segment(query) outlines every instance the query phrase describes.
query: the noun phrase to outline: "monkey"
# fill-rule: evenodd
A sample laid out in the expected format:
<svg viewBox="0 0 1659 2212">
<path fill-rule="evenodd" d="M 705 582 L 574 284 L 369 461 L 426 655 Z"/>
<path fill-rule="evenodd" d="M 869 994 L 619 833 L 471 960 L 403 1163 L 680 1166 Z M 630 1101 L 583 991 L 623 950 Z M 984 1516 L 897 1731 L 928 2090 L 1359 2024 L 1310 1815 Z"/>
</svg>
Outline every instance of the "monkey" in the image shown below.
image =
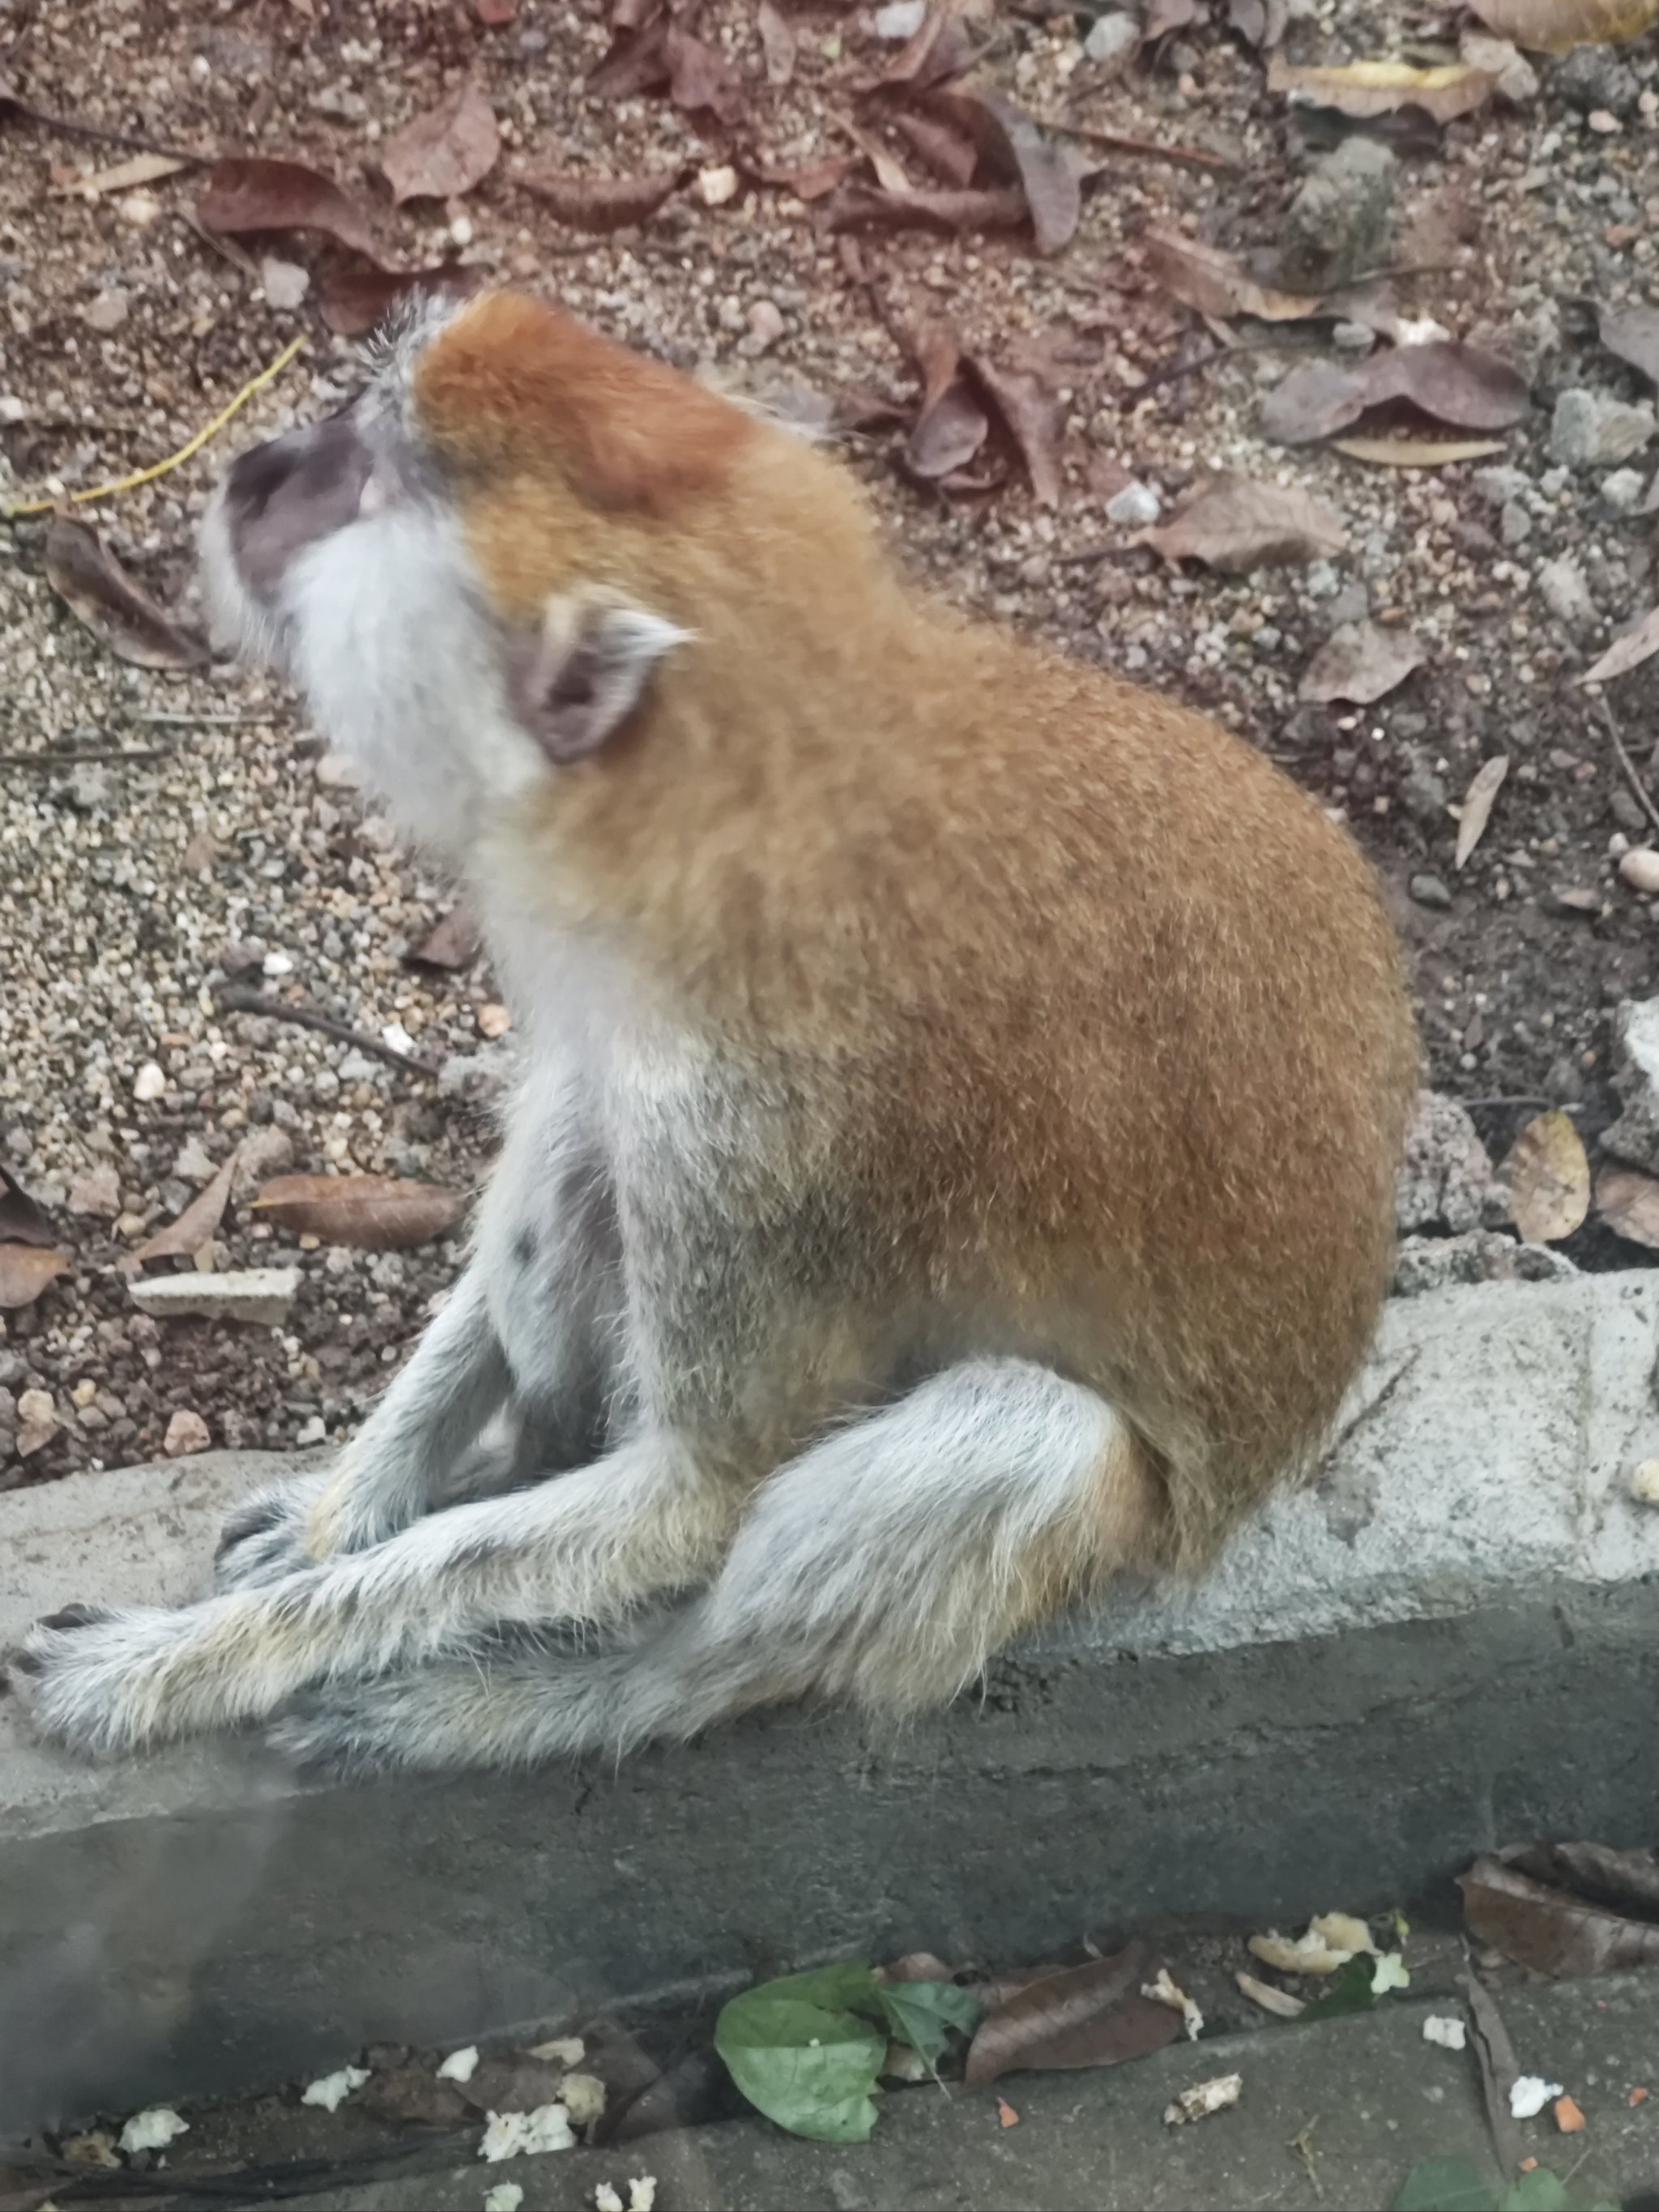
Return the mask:
<svg viewBox="0 0 1659 2212">
<path fill-rule="evenodd" d="M 30 1631 L 11 1669 L 42 1735 L 94 1757 L 246 1725 L 302 1765 L 340 1771 L 524 1765 L 693 1735 L 761 1705 L 821 1698 L 902 1722 L 951 1698 L 1022 1632 L 1134 1579 L 1197 1576 L 1273 1488 L 1307 1473 L 1369 1345 L 1392 1261 L 1394 1173 L 1418 1079 L 1418 1047 L 1394 936 L 1370 867 L 1346 830 L 1251 745 L 1188 707 L 939 604 L 906 580 L 860 484 L 835 453 L 523 293 L 498 289 L 410 317 L 343 411 L 245 452 L 228 469 L 203 525 L 204 586 L 221 641 L 294 681 L 313 720 L 467 888 L 522 1037 L 521 1067 L 464 1271 L 396 1380 L 331 1470 L 256 1497 L 228 1518 L 213 1592 L 181 1609 L 68 1609 Z"/>
</svg>

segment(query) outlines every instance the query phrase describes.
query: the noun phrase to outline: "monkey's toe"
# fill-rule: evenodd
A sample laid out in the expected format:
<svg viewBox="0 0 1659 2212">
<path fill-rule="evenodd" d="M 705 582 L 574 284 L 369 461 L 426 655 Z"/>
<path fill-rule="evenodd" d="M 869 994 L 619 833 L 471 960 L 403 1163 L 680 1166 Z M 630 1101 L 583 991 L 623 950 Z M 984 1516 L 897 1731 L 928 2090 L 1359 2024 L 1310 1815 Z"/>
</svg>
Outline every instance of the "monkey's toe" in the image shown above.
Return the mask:
<svg viewBox="0 0 1659 2212">
<path fill-rule="evenodd" d="M 28 1640 L 7 1655 L 8 1670 L 14 1678 L 34 1679 L 45 1672 L 52 1646 L 46 1640 L 49 1633 L 70 1632 L 111 1619 L 111 1609 L 76 1601 L 50 1614 L 37 1618 L 28 1634 Z"/>
</svg>

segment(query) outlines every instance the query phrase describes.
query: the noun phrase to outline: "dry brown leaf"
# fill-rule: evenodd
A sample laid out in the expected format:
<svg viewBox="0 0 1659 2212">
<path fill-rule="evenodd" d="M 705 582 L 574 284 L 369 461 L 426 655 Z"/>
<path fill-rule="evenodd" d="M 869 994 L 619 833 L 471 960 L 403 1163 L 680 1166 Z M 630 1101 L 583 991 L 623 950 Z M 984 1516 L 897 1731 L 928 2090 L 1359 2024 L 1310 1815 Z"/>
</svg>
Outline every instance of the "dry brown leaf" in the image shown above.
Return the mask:
<svg viewBox="0 0 1659 2212">
<path fill-rule="evenodd" d="M 707 112 L 727 127 L 739 120 L 747 105 L 744 88 L 734 70 L 718 49 L 696 38 L 675 24 L 671 24 L 665 39 L 663 52 L 668 71 L 669 95 L 674 105 L 688 113 Z"/>
<path fill-rule="evenodd" d="M 1609 1228 L 1624 1239 L 1659 1249 L 1659 1181 L 1632 1170 L 1607 1168 L 1600 1172 L 1594 1185 L 1596 1212 Z"/>
<path fill-rule="evenodd" d="M 163 1228 L 121 1259 L 121 1271 L 135 1274 L 147 1261 L 168 1257 L 191 1257 L 216 1234 L 223 1218 L 240 1152 L 240 1146 L 225 1161 L 211 1180 L 173 1224 Z"/>
<path fill-rule="evenodd" d="M 1243 573 L 1262 565 L 1293 563 L 1339 556 L 1346 549 L 1347 538 L 1341 519 L 1325 503 L 1304 490 L 1259 482 L 1237 472 L 1225 471 L 1209 476 L 1182 501 L 1168 523 L 1143 532 L 1139 540 L 1171 562 L 1194 557 L 1224 573 Z"/>
<path fill-rule="evenodd" d="M 595 97 L 619 100 L 665 87 L 670 76 L 665 48 L 671 18 L 659 0 L 653 0 L 653 4 L 612 11 L 612 46 L 588 75 L 587 88 Z"/>
<path fill-rule="evenodd" d="M 1659 1925 L 1628 1917 L 1518 1871 L 1498 1856 L 1483 1854 L 1459 1880 L 1468 1926 L 1478 1938 L 1534 1972 L 1559 1978 L 1598 1973 L 1659 1964 Z"/>
<path fill-rule="evenodd" d="M 977 58 L 981 47 L 971 27 L 951 0 L 934 0 L 919 27 L 890 63 L 878 82 L 888 86 L 905 85 L 921 92 L 962 74 Z"/>
<path fill-rule="evenodd" d="M 294 1175 L 276 1178 L 263 1186 L 250 1210 L 295 1234 L 315 1234 L 323 1243 L 375 1250 L 407 1249 L 429 1241 L 452 1228 L 466 1211 L 464 1194 L 441 1186 L 375 1176 Z"/>
<path fill-rule="evenodd" d="M 1483 106 L 1498 87 L 1493 75 L 1462 62 L 1425 68 L 1396 62 L 1364 61 L 1338 66 L 1297 67 L 1275 54 L 1268 65 L 1267 89 L 1334 109 L 1349 117 L 1361 119 L 1389 113 L 1408 106 L 1420 108 L 1442 125 Z"/>
<path fill-rule="evenodd" d="M 209 658 L 205 647 L 174 626 L 164 611 L 120 568 L 94 529 L 79 520 L 54 514 L 48 528 L 43 557 L 47 580 L 80 622 L 125 663 L 155 670 L 180 671 L 198 667 Z"/>
<path fill-rule="evenodd" d="M 1510 763 L 1508 756 L 1495 756 L 1484 762 L 1473 777 L 1462 805 L 1454 857 L 1454 867 L 1461 872 L 1473 854 L 1486 830 L 1498 793 L 1505 781 Z"/>
<path fill-rule="evenodd" d="M 0 1310 L 13 1310 L 30 1305 L 53 1279 L 65 1272 L 72 1262 L 62 1251 L 31 1243 L 0 1243 Z"/>
<path fill-rule="evenodd" d="M 1449 340 L 1384 349 L 1349 368 L 1318 362 L 1296 368 L 1265 398 L 1261 423 L 1269 436 L 1291 446 L 1326 438 L 1346 428 L 1372 407 L 1402 399 L 1453 427 L 1484 431 L 1507 428 L 1523 418 L 1529 403 L 1527 382 L 1512 367 L 1494 356 Z"/>
<path fill-rule="evenodd" d="M 54 1234 L 46 1212 L 23 1188 L 11 1171 L 0 1164 L 0 1239 L 45 1247 L 52 1244 Z"/>
<path fill-rule="evenodd" d="M 1558 1109 L 1537 1115 L 1521 1131 L 1501 1170 L 1512 1191 L 1511 1218 L 1527 1243 L 1553 1243 L 1571 1235 L 1587 1218 L 1591 1194 L 1591 1177 L 1584 1147 L 1571 1119 Z"/>
<path fill-rule="evenodd" d="M 1063 432 L 1066 408 L 1054 388 L 1044 378 L 1028 369 L 1004 369 L 981 355 L 964 357 L 981 388 L 996 410 L 1024 463 L 1035 494 L 1041 503 L 1052 507 L 1059 503 L 1061 488 L 1059 449 Z"/>
<path fill-rule="evenodd" d="M 319 289 L 319 307 L 327 328 L 342 336 L 360 336 L 373 329 L 408 293 L 465 298 L 478 288 L 483 272 L 450 263 L 406 270 L 387 270 L 373 262 L 337 264 L 329 270 Z"/>
<path fill-rule="evenodd" d="M 1426 649 L 1411 632 L 1384 629 L 1366 620 L 1339 626 L 1318 652 L 1304 674 L 1299 690 L 1301 699 L 1323 704 L 1339 701 L 1366 705 L 1392 691 L 1428 659 Z"/>
<path fill-rule="evenodd" d="M 441 918 L 422 941 L 405 956 L 410 963 L 456 972 L 469 966 L 482 948 L 482 933 L 468 909 L 459 906 Z"/>
<path fill-rule="evenodd" d="M 759 0 L 757 14 L 757 27 L 763 49 L 768 82 L 780 88 L 789 83 L 793 75 L 796 55 L 796 40 L 793 29 L 774 0 Z"/>
<path fill-rule="evenodd" d="M 1014 2069 L 1053 2070 L 1111 2065 L 1164 2047 L 1182 2033 L 1182 2015 L 1172 2008 L 1140 1996 L 1141 1983 L 1153 1977 L 1154 1966 L 1145 1945 L 1136 1942 L 1112 1957 L 1045 1975 L 1010 1995 L 985 2014 L 969 2051 L 964 2077 L 968 2087 L 981 2087 Z"/>
<path fill-rule="evenodd" d="M 902 193 L 872 190 L 854 184 L 845 187 L 827 213 L 831 231 L 866 227 L 884 228 L 921 228 L 951 234 L 1014 227 L 1027 218 L 1028 210 L 1024 194 L 1018 186 L 956 190 L 914 188 Z"/>
<path fill-rule="evenodd" d="M 1260 284 L 1229 254 L 1173 231 L 1155 228 L 1146 235 L 1145 258 L 1149 275 L 1169 292 L 1202 313 L 1224 319 L 1244 313 L 1271 321 L 1304 319 L 1329 313 L 1322 296 L 1292 294 Z"/>
<path fill-rule="evenodd" d="M 1060 252 L 1073 237 L 1081 216 L 1081 181 L 1096 166 L 1075 146 L 1049 135 L 1015 102 L 1000 93 L 988 89 L 935 94 L 929 104 L 929 113 L 973 142 L 992 175 L 1004 183 L 1018 183 L 1025 195 L 1038 250 L 1046 255 Z"/>
<path fill-rule="evenodd" d="M 121 192 L 166 179 L 194 165 L 185 159 L 159 154 L 141 154 L 108 169 L 80 174 L 52 187 L 53 194 L 92 198 L 114 192 Z"/>
<path fill-rule="evenodd" d="M 1469 0 L 1470 10 L 1498 35 L 1527 50 L 1559 55 L 1581 44 L 1618 44 L 1638 37 L 1659 21 L 1659 0 Z"/>
<path fill-rule="evenodd" d="M 659 210 L 685 180 L 684 169 L 634 178 L 610 178 L 583 174 L 526 173 L 516 180 L 548 206 L 556 218 L 576 228 L 594 233 L 607 232 L 642 222 Z"/>
<path fill-rule="evenodd" d="M 516 0 L 473 0 L 474 11 L 480 23 L 489 27 L 501 27 L 513 23 L 516 15 Z"/>
<path fill-rule="evenodd" d="M 1607 682 L 1632 670 L 1659 651 L 1659 607 L 1656 608 L 1629 630 L 1618 638 L 1578 681 L 1582 683 Z"/>
<path fill-rule="evenodd" d="M 1507 449 L 1502 440 L 1437 441 L 1384 437 L 1358 437 L 1331 440 L 1331 450 L 1352 459 L 1378 465 L 1432 470 L 1459 463 L 1498 455 Z"/>
<path fill-rule="evenodd" d="M 255 157 L 222 159 L 213 166 L 196 210 L 198 222 L 210 232 L 230 234 L 305 229 L 319 232 L 374 260 L 374 246 L 365 214 L 338 185 L 316 170 L 301 163 Z"/>
<path fill-rule="evenodd" d="M 971 139 L 931 116 L 902 110 L 890 117 L 892 129 L 907 140 L 923 161 L 948 185 L 960 188 L 969 185 L 980 161 L 980 150 Z"/>
<path fill-rule="evenodd" d="M 811 202 L 828 196 L 842 185 L 857 163 L 853 156 L 834 156 L 793 167 L 757 166 L 749 172 L 764 185 L 789 191 L 804 201 Z"/>
<path fill-rule="evenodd" d="M 414 198 L 447 198 L 464 194 L 477 185 L 495 164 L 500 150 L 499 133 L 491 102 L 479 86 L 469 80 L 456 88 L 432 111 L 416 118 L 384 142 L 379 162 L 397 205 Z"/>
<path fill-rule="evenodd" d="M 833 115 L 830 118 L 848 140 L 857 147 L 872 167 L 878 185 L 884 191 L 902 195 L 912 190 L 911 182 L 902 164 L 880 141 L 845 116 Z"/>
<path fill-rule="evenodd" d="M 1659 1917 L 1659 1860 L 1651 1850 L 1619 1849 L 1582 1840 L 1511 1847 L 1501 1854 L 1504 1863 L 1521 1873 L 1545 1881 L 1560 1883 L 1590 1900 L 1638 1917 Z"/>
<path fill-rule="evenodd" d="M 1637 305 L 1618 308 L 1597 307 L 1597 325 L 1601 343 L 1620 358 L 1633 367 L 1655 385 L 1659 386 L 1659 308 Z"/>
<path fill-rule="evenodd" d="M 903 449 L 904 465 L 916 477 L 935 483 L 953 474 L 974 458 L 988 435 L 989 421 L 961 374 L 961 350 L 952 334 L 936 325 L 918 331 L 914 342 L 915 357 L 925 382 L 921 408 Z"/>
</svg>

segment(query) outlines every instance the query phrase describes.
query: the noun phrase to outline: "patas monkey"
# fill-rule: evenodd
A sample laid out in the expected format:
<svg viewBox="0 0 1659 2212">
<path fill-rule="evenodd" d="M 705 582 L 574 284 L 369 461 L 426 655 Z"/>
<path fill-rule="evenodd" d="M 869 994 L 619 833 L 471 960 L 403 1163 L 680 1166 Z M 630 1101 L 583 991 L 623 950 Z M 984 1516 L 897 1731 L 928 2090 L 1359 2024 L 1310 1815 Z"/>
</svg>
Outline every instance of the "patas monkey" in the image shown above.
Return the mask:
<svg viewBox="0 0 1659 2212">
<path fill-rule="evenodd" d="M 523 1076 L 466 1273 L 333 1475 L 257 1501 L 228 1529 L 219 1593 L 183 1611 L 71 1612 L 36 1626 L 15 1664 L 41 1730 L 88 1753 L 267 1717 L 291 1753 L 351 1765 L 502 1765 L 692 1731 L 759 1702 L 821 1692 L 901 1712 L 951 1696 L 1006 1638 L 1128 1571 L 1191 1570 L 1321 1439 L 1368 1344 L 1390 1261 L 1392 1176 L 1416 1079 L 1416 1047 L 1389 932 L 1365 862 L 1312 802 L 1243 744 L 1184 708 L 941 611 L 902 582 L 847 474 L 785 430 L 524 297 L 496 293 L 408 331 L 352 406 L 237 460 L 204 530 L 210 595 L 243 647 L 291 672 L 320 725 L 470 886 L 525 1039 Z M 504 1407 L 525 1429 L 514 1488 L 452 1502 L 453 1471 Z"/>
</svg>

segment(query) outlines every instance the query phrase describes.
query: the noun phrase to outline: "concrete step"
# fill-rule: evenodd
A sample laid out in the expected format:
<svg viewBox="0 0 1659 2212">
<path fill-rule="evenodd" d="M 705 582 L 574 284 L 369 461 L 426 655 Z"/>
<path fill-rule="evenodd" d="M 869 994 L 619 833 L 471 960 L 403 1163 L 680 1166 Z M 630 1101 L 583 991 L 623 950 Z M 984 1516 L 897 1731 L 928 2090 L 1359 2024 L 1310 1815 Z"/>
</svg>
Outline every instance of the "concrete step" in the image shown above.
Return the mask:
<svg viewBox="0 0 1659 2212">
<path fill-rule="evenodd" d="M 1276 1503 L 1201 1589 L 1175 1596 L 1131 1593 L 998 1664 L 982 1695 L 899 1735 L 819 1711 L 762 1715 L 686 1748 L 647 1751 L 620 1768 L 335 1787 L 300 1784 L 252 1743 L 192 1744 L 141 1763 L 86 1770 L 25 1739 L 9 1702 L 0 1700 L 0 2126 L 325 2071 L 368 2040 L 453 2041 L 648 1991 L 840 1953 L 877 1957 L 924 1946 L 956 1959 L 1035 1959 L 1090 1929 L 1213 1911 L 1281 1920 L 1334 1904 L 1355 1910 L 1422 1891 L 1489 1844 L 1540 1832 L 1638 1843 L 1654 1832 L 1659 1514 L 1627 1496 L 1632 1465 L 1659 1453 L 1659 1277 L 1647 1273 L 1452 1291 L 1393 1304 L 1346 1430 L 1314 1487 Z M 0 1497 L 0 1646 L 35 1614 L 71 1600 L 176 1601 L 203 1588 L 219 1513 L 271 1462 L 220 1454 Z"/>
</svg>

